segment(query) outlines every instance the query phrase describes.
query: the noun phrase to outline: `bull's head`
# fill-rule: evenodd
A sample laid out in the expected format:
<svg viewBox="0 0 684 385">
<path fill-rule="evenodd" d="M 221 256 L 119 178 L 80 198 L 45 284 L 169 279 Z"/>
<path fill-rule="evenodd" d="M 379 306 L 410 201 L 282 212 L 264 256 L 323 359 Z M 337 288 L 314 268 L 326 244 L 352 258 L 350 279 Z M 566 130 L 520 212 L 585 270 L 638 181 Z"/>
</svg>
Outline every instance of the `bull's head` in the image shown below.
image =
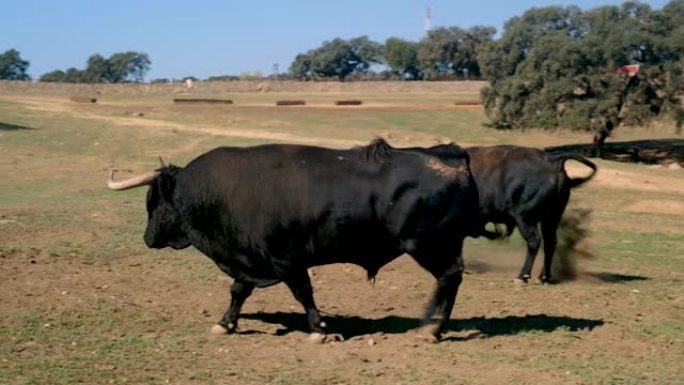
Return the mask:
<svg viewBox="0 0 684 385">
<path fill-rule="evenodd" d="M 144 241 L 149 248 L 158 248 L 171 247 L 175 249 L 182 249 L 190 246 L 190 242 L 184 229 L 182 219 L 174 203 L 173 195 L 176 183 L 176 175 L 180 168 L 173 166 L 164 166 L 158 170 L 122 181 L 113 181 L 114 170 L 109 173 L 108 188 L 115 190 L 124 190 L 146 185 L 150 186 L 147 195 L 148 224 L 144 236 Z"/>
</svg>

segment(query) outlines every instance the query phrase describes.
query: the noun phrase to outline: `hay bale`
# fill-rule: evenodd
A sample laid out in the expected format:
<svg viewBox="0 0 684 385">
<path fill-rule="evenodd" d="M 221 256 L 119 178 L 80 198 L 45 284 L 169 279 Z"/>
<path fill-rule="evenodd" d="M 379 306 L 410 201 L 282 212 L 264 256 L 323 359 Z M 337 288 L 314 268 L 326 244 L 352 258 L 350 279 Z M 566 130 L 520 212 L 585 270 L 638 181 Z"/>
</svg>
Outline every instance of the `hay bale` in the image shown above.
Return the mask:
<svg viewBox="0 0 684 385">
<path fill-rule="evenodd" d="M 77 96 L 74 96 L 70 97 L 70 99 L 71 101 L 79 103 L 95 103 L 97 102 L 97 98 L 91 97 Z"/>
<path fill-rule="evenodd" d="M 359 100 L 339 100 L 335 102 L 335 105 L 344 106 L 361 105 L 363 101 Z"/>
<path fill-rule="evenodd" d="M 456 106 L 482 106 L 482 102 L 478 100 L 466 100 L 464 101 L 455 101 L 454 104 Z"/>
<path fill-rule="evenodd" d="M 234 100 L 224 99 L 219 99 L 197 98 L 174 98 L 173 101 L 177 104 L 219 104 L 232 105 Z"/>
<path fill-rule="evenodd" d="M 279 100 L 275 102 L 277 106 L 285 106 L 300 105 L 304 105 L 307 103 L 303 100 Z"/>
</svg>

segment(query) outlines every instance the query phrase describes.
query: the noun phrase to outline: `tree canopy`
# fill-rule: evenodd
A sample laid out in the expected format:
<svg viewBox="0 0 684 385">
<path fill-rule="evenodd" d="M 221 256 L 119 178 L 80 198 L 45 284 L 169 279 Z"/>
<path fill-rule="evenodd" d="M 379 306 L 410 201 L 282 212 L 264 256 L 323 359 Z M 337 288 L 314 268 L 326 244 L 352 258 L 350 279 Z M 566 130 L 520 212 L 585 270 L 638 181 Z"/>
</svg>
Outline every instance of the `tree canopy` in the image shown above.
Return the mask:
<svg viewBox="0 0 684 385">
<path fill-rule="evenodd" d="M 19 52 L 14 49 L 9 49 L 0 55 L 0 80 L 30 80 L 30 78 L 26 71 L 30 65 L 29 61 L 22 59 Z"/>
<path fill-rule="evenodd" d="M 547 129 L 566 128 L 594 132 L 596 148 L 600 153 L 600 145 L 615 127 L 621 124 L 644 124 L 657 117 L 671 115 L 680 125 L 684 119 L 679 96 L 684 89 L 682 71 L 684 48 L 684 0 L 674 0 L 660 11 L 652 10 L 648 5 L 632 1 L 626 2 L 620 6 L 606 6 L 582 12 L 578 7 L 555 7 L 534 8 L 506 22 L 501 38 L 486 45 L 480 52 L 479 59 L 484 74 L 491 84 L 482 90 L 483 103 L 492 126 L 503 129 L 534 127 Z"/>
<path fill-rule="evenodd" d="M 418 45 L 418 66 L 427 78 L 435 78 L 453 75 L 461 77 L 479 77 L 481 73 L 477 57 L 479 49 L 486 43 L 491 41 L 497 30 L 492 27 L 477 26 L 466 30 L 456 27 L 433 29 Z"/>
<path fill-rule="evenodd" d="M 392 37 L 387 39 L 384 45 L 384 57 L 387 65 L 392 73 L 404 79 L 418 79 L 422 78 L 422 73 L 419 66 L 418 59 L 418 44 L 400 38 Z"/>
<path fill-rule="evenodd" d="M 344 79 L 352 73 L 362 73 L 368 70 L 372 64 L 382 62 L 381 45 L 368 39 L 367 35 L 347 40 L 337 38 L 323 43 L 319 48 L 313 49 L 304 54 L 297 55 L 289 70 L 292 76 L 302 79 L 308 79 L 316 77 Z"/>
</svg>

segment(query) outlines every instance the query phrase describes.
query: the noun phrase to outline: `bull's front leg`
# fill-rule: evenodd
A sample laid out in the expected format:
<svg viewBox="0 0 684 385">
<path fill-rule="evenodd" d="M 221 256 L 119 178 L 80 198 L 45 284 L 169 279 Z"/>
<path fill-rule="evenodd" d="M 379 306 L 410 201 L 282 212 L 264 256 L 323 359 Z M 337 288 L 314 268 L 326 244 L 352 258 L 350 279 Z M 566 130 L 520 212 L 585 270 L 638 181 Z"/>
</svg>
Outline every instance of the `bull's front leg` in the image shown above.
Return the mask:
<svg viewBox="0 0 684 385">
<path fill-rule="evenodd" d="M 253 284 L 240 280 L 236 279 L 231 287 L 231 300 L 229 308 L 218 323 L 212 328 L 211 332 L 215 334 L 234 333 L 237 328 L 237 322 L 241 308 L 246 300 L 251 294 L 254 288 Z"/>
</svg>

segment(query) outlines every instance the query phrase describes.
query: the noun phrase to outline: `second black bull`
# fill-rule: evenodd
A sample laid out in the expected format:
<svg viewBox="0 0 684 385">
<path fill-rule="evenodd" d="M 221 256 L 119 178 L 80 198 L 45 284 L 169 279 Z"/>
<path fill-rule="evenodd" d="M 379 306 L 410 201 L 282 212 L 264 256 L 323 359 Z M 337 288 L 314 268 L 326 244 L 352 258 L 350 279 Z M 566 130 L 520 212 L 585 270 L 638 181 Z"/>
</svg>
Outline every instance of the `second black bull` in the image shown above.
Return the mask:
<svg viewBox="0 0 684 385">
<path fill-rule="evenodd" d="M 506 233 L 500 234 L 486 231 L 483 226 L 481 234 L 488 238 L 497 238 L 502 235 L 509 236 L 517 226 L 528 246 L 525 261 L 517 279 L 526 283 L 530 277 L 533 264 L 541 243 L 539 228 L 543 239 L 544 253 L 544 263 L 539 279 L 543 282 L 550 282 L 552 261 L 557 242 L 556 232 L 570 197 L 571 190 L 589 181 L 595 174 L 597 167 L 594 163 L 581 156 L 573 154 L 550 154 L 543 150 L 520 146 L 503 145 L 487 147 L 471 147 L 466 149 L 470 157 L 470 166 L 478 188 L 481 219 L 484 223 L 506 224 Z M 591 172 L 588 176 L 571 178 L 567 174 L 564 167 L 567 160 L 575 160 L 590 168 Z"/>
<path fill-rule="evenodd" d="M 463 267 L 462 248 L 464 237 L 480 232 L 477 189 L 469 169 L 467 152 L 455 145 L 439 145 L 426 152 L 392 148 L 384 140 L 375 140 L 368 146 L 346 150 L 294 145 L 267 145 L 243 148 L 227 147 L 218 148 L 196 158 L 185 167 L 167 166 L 141 176 L 118 182 L 110 176 L 109 187 L 116 190 L 149 185 L 147 200 L 148 224 L 143 238 L 149 247 L 180 249 L 193 246 L 212 259 L 221 270 L 233 278 L 230 307 L 218 323 L 223 331 L 233 332 L 236 328 L 240 309 L 255 287 L 264 287 L 284 282 L 304 308 L 312 333 L 324 333 L 325 326 L 315 305 L 307 267 L 334 263 L 353 263 L 367 270 L 370 278 L 382 267 L 406 252 L 437 279 L 437 286 L 424 315 L 425 321 L 432 323 L 435 313 L 438 319 L 432 332 L 438 339 L 446 328 L 462 278 Z"/>
</svg>

